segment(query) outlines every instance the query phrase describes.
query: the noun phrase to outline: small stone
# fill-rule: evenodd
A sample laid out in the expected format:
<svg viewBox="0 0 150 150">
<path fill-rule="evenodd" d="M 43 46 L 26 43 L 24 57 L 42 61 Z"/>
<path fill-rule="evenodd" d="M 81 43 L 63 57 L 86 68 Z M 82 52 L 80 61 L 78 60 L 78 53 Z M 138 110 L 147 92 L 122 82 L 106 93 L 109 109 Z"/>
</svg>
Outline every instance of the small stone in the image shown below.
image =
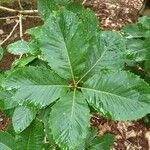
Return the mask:
<svg viewBox="0 0 150 150">
<path fill-rule="evenodd" d="M 4 121 L 3 120 L 3 118 L 0 118 L 0 122 Z"/>
<path fill-rule="evenodd" d="M 0 31 L 0 35 L 4 34 L 4 32 L 1 28 Z"/>
</svg>

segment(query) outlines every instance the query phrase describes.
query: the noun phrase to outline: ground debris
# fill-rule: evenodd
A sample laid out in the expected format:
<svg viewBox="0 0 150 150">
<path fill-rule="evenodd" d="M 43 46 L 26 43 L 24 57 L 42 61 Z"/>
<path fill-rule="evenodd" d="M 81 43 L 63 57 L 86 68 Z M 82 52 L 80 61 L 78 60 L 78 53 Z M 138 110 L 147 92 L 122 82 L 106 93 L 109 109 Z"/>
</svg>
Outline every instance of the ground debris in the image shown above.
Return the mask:
<svg viewBox="0 0 150 150">
<path fill-rule="evenodd" d="M 110 150 L 149 150 L 150 148 L 150 129 L 145 127 L 145 126 L 142 120 L 130 122 L 129 121 L 125 122 L 114 121 L 108 120 L 103 117 L 98 115 L 99 114 L 93 114 L 93 116 L 91 119 L 91 126 L 94 127 L 98 128 L 98 135 L 102 136 L 103 135 L 106 133 L 111 133 L 115 135 L 115 142 L 113 148 Z"/>
<path fill-rule="evenodd" d="M 101 23 L 100 24 L 101 27 L 107 29 L 112 30 L 116 30 L 120 29 L 123 25 L 134 22 L 136 22 L 139 16 L 138 14 L 140 9 L 142 6 L 142 4 L 143 0 L 87 0 L 85 4 L 85 6 L 90 8 L 95 11 L 95 12 Z"/>
</svg>

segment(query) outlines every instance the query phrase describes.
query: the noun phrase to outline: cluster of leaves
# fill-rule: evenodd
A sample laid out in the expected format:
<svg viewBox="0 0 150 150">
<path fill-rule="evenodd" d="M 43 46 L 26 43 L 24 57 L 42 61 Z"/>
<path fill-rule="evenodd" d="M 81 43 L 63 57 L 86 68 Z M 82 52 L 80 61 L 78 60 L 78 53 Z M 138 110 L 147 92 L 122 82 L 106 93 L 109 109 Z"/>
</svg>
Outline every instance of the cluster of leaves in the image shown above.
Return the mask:
<svg viewBox="0 0 150 150">
<path fill-rule="evenodd" d="M 134 73 L 138 75 L 142 78 L 148 83 L 150 83 L 150 41 L 150 17 L 146 16 L 139 18 L 138 22 L 135 24 L 130 24 L 124 27 L 122 31 L 123 31 L 124 34 L 126 39 L 127 51 L 127 56 L 129 60 L 126 64 L 126 69 L 127 69 Z M 150 126 L 150 118 L 149 113 L 144 119 L 147 126 Z"/>
<path fill-rule="evenodd" d="M 46 149 L 66 149 L 70 150 L 74 149 L 85 150 L 83 149 L 96 150 L 101 149 L 108 150 L 113 142 L 113 135 L 107 134 L 102 137 L 97 137 L 95 132 L 89 128 L 90 122 L 90 114 L 93 110 L 110 119 L 117 120 L 135 120 L 144 116 L 150 112 L 150 85 L 138 76 L 127 69 L 125 64 L 129 65 L 133 62 L 145 61 L 147 56 L 143 52 L 139 54 L 139 51 L 133 45 L 139 40 L 146 42 L 149 37 L 147 31 L 142 32 L 143 37 L 136 37 L 132 28 L 141 30 L 141 24 L 148 26 L 146 23 L 147 19 L 142 19 L 140 23 L 124 27 L 125 39 L 119 32 L 103 31 L 99 29 L 97 19 L 92 11 L 83 8 L 78 1 L 60 0 L 38 0 L 38 9 L 44 21 L 44 25 L 30 29 L 26 33 L 32 35 L 32 40 L 28 41 L 21 40 L 11 44 L 7 48 L 9 53 L 23 56 L 13 63 L 11 69 L 5 72 L 0 74 L 0 81 L 1 85 L 0 92 L 0 106 L 1 110 L 14 112 L 12 116 L 13 132 L 11 128 L 6 132 L 0 132 L 0 148 L 3 149 L 10 149 L 14 150 L 21 149 L 30 149 L 35 150 Z M 127 44 L 132 40 L 132 43 Z"/>
</svg>

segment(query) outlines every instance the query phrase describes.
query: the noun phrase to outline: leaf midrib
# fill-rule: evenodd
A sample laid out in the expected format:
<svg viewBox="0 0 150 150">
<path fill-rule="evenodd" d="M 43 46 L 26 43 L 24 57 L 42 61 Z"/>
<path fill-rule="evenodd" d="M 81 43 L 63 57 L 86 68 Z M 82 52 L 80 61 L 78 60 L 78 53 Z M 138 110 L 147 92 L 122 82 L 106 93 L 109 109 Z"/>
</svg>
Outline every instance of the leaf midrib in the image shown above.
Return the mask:
<svg viewBox="0 0 150 150">
<path fill-rule="evenodd" d="M 86 76 L 87 76 L 87 74 L 91 72 L 91 71 L 98 63 L 103 57 L 108 49 L 106 48 L 103 52 L 100 57 L 95 63 L 96 64 L 92 64 L 94 65 L 81 77 L 77 83 L 77 84 L 80 83 L 81 80 Z"/>
<path fill-rule="evenodd" d="M 24 85 L 20 87 L 55 87 L 66 88 L 70 88 L 72 86 L 62 85 Z"/>
<path fill-rule="evenodd" d="M 108 95 L 114 96 L 122 99 L 123 98 L 127 100 L 131 99 L 130 100 L 132 99 L 122 96 L 112 93 L 111 93 L 104 91 L 99 90 L 90 88 L 78 87 L 78 88 L 82 90 L 82 89 L 85 90 L 89 90 L 94 92 L 101 93 Z"/>
<path fill-rule="evenodd" d="M 75 83 L 75 79 L 72 67 L 71 62 L 69 55 L 68 49 L 64 38 L 63 33 L 58 22 L 57 21 L 58 25 L 58 26 L 60 30 L 60 31 L 63 41 L 67 55 L 66 54 L 68 61 L 68 62 L 70 69 L 72 78 L 74 83 Z"/>
<path fill-rule="evenodd" d="M 75 103 L 75 99 L 76 89 L 74 89 L 73 93 L 72 102 L 71 115 L 71 119 L 72 119 L 74 107 Z"/>
</svg>

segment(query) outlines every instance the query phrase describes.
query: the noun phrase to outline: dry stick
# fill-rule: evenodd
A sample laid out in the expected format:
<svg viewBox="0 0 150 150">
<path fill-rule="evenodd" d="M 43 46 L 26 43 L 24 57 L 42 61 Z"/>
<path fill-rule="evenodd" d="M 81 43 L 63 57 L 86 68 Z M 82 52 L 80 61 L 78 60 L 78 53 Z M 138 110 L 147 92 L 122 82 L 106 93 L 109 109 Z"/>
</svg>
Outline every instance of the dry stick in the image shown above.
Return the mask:
<svg viewBox="0 0 150 150">
<path fill-rule="evenodd" d="M 38 10 L 17 10 L 9 8 L 2 6 L 0 6 L 0 9 L 3 10 L 8 11 L 13 13 L 26 14 L 33 14 L 38 13 Z"/>
<path fill-rule="evenodd" d="M 86 0 L 84 0 L 82 3 L 83 6 L 86 2 Z"/>
<path fill-rule="evenodd" d="M 17 18 L 19 17 L 17 16 L 9 16 L 7 17 L 1 17 L 0 20 L 12 19 Z"/>
<path fill-rule="evenodd" d="M 41 18 L 40 16 L 36 16 L 32 15 L 34 16 L 30 15 L 23 15 L 23 18 Z"/>
<path fill-rule="evenodd" d="M 0 20 L 12 19 L 17 18 L 18 18 L 17 14 L 16 16 L 1 17 Z M 32 15 L 34 16 L 30 15 L 23 15 L 22 18 L 41 18 L 40 16 L 36 16 Z"/>
<path fill-rule="evenodd" d="M 10 33 L 9 34 L 0 44 L 0 46 L 6 42 L 12 35 L 19 23 L 19 21 L 17 21 L 17 22 Z"/>
<path fill-rule="evenodd" d="M 21 0 L 18 0 L 18 3 L 21 10 L 23 10 L 22 3 L 21 5 Z"/>
<path fill-rule="evenodd" d="M 20 33 L 20 39 L 23 40 L 23 33 L 22 20 L 22 14 L 19 14 L 19 21 Z"/>
</svg>

